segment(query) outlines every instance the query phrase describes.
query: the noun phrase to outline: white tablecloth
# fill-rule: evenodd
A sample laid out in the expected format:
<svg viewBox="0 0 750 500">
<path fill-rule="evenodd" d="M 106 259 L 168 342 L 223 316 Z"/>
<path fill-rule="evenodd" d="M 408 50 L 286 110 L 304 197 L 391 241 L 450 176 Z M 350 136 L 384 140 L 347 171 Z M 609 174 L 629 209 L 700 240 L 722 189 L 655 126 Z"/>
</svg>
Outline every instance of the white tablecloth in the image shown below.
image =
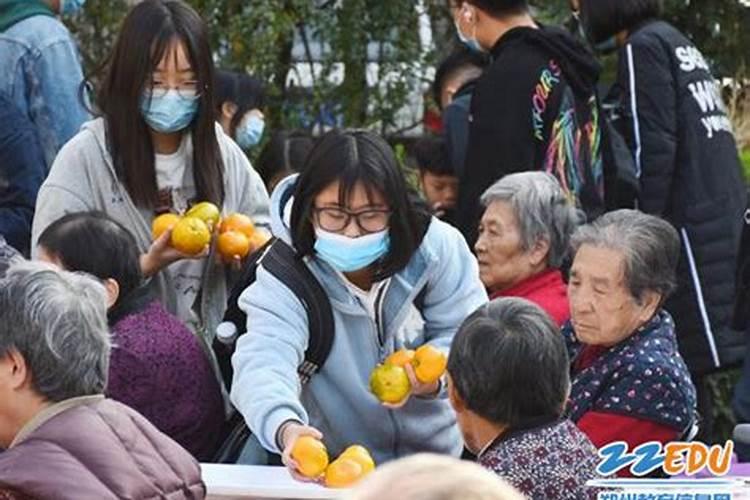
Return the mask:
<svg viewBox="0 0 750 500">
<path fill-rule="evenodd" d="M 337 499 L 341 494 L 343 490 L 333 490 L 314 484 L 295 481 L 284 467 L 207 464 L 201 464 L 203 479 L 207 487 L 208 499 Z"/>
</svg>

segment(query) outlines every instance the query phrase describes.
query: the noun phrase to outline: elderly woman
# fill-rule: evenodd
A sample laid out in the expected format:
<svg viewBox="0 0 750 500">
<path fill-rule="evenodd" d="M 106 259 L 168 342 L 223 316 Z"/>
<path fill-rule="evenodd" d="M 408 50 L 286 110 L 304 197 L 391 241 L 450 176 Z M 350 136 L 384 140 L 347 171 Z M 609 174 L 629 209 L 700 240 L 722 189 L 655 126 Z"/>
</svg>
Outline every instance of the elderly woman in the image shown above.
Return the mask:
<svg viewBox="0 0 750 500">
<path fill-rule="evenodd" d="M 486 208 L 479 225 L 479 234 L 475 249 L 478 260 L 481 280 L 491 293 L 491 298 L 515 296 L 525 298 L 541 306 L 560 326 L 566 322 L 570 316 L 565 286 L 560 268 L 566 259 L 570 236 L 583 216 L 566 197 L 558 182 L 552 175 L 541 172 L 524 172 L 505 176 L 489 188 L 482 196 L 481 203 Z"/>
<path fill-rule="evenodd" d="M 200 499 L 205 497 L 205 488 L 201 480 L 199 464 L 175 442 L 160 432 L 136 411 L 102 396 L 106 385 L 110 351 L 110 340 L 107 324 L 105 287 L 91 277 L 57 270 L 40 263 L 19 262 L 12 264 L 6 277 L 0 281 L 0 447 L 5 450 L 0 456 L 0 498 L 56 498 L 60 499 L 163 498 Z"/>
<path fill-rule="evenodd" d="M 582 227 L 574 235 L 572 245 L 575 253 L 568 289 L 572 319 L 563 329 L 571 350 L 573 383 L 569 403 L 569 415 L 598 447 L 616 441 L 625 441 L 631 448 L 648 441 L 668 442 L 680 437 L 692 424 L 696 401 L 696 393 L 685 364 L 678 351 L 673 319 L 661 306 L 675 286 L 675 275 L 680 247 L 678 235 L 670 224 L 656 217 L 632 210 L 619 210 L 604 215 L 591 224 Z"/>
<path fill-rule="evenodd" d="M 569 420 L 562 417 L 570 388 L 569 363 L 564 339 L 549 317 L 539 306 L 520 298 L 495 299 L 466 318 L 454 340 L 448 362 L 448 394 L 468 449 L 478 455 L 479 464 L 495 472 L 530 498 L 547 500 L 596 498 L 597 490 L 586 487 L 586 482 L 596 478 L 597 452 L 589 439 Z"/>
</svg>

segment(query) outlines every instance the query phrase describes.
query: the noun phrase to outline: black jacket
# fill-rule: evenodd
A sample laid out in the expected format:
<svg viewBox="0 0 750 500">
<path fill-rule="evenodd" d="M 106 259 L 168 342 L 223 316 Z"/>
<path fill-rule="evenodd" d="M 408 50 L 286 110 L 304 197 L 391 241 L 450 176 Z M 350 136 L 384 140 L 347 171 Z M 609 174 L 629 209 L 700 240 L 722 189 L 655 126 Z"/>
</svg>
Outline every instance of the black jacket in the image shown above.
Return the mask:
<svg viewBox="0 0 750 500">
<path fill-rule="evenodd" d="M 675 318 L 680 349 L 692 372 L 699 373 L 738 361 L 743 356 L 743 336 L 729 328 L 735 294 L 735 275 L 746 195 L 737 149 L 719 87 L 701 54 L 687 38 L 666 22 L 652 20 L 633 30 L 619 54 L 618 85 L 624 134 L 635 156 L 641 182 L 640 209 L 664 217 L 679 231 L 683 247 L 678 274 L 679 290 L 666 305 Z"/>
<path fill-rule="evenodd" d="M 599 66 L 587 49 L 562 29 L 547 27 L 536 29 L 521 27 L 506 32 L 491 50 L 492 62 L 477 82 L 471 104 L 469 140 L 463 179 L 460 186 L 457 224 L 471 245 L 476 238 L 476 230 L 481 214 L 479 198 L 490 185 L 506 174 L 522 171 L 544 170 L 554 174 L 560 180 L 564 190 L 591 216 L 599 215 L 604 209 L 604 170 L 600 146 L 601 131 L 598 125 L 599 108 L 595 98 Z"/>
<path fill-rule="evenodd" d="M 457 90 L 451 102 L 444 110 L 442 114 L 442 119 L 446 144 L 446 153 L 451 164 L 452 169 L 455 175 L 460 179 L 464 176 L 464 164 L 468 142 L 470 109 L 473 92 L 476 84 L 475 79 L 466 83 Z"/>
<path fill-rule="evenodd" d="M 15 105 L 10 99 L 0 94 L 0 235 L 4 236 L 8 243 L 20 251 L 28 255 L 31 236 L 31 227 L 38 190 L 46 176 L 45 158 L 34 125 Z"/>
</svg>

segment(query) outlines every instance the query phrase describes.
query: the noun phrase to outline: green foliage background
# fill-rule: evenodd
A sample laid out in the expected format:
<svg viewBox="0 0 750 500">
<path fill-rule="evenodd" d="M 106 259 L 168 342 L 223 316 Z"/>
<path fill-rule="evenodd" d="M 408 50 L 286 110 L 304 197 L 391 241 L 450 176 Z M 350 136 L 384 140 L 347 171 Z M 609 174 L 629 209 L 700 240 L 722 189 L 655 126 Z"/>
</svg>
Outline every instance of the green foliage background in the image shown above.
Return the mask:
<svg viewBox="0 0 750 500">
<path fill-rule="evenodd" d="M 269 104 L 272 126 L 299 126 L 300 109 L 314 117 L 324 106 L 333 107 L 341 114 L 345 125 L 375 127 L 383 131 L 395 127 L 396 112 L 408 103 L 412 89 L 428 90 L 430 71 L 456 42 L 453 24 L 445 0 L 322 0 L 187 0 L 203 15 L 209 26 L 218 67 L 247 70 L 268 82 Z M 750 8 L 744 7 L 736 0 L 666 0 L 668 18 L 692 37 L 723 75 L 733 75 L 750 62 Z M 87 0 L 83 14 L 67 21 L 79 40 L 86 68 L 90 73 L 102 63 L 112 47 L 119 24 L 133 0 Z M 309 47 L 317 40 L 325 42 L 326 49 L 320 59 L 312 62 L 312 51 L 306 53 L 301 64 L 319 64 L 319 73 L 310 92 L 301 97 L 299 89 L 286 86 L 287 76 L 294 68 L 291 53 L 294 36 L 305 32 Z M 539 17 L 547 22 L 562 22 L 569 16 L 568 0 L 538 0 L 535 5 Z M 428 13 L 435 43 L 427 51 L 420 47 L 418 36 L 418 11 Z M 366 66 L 368 42 L 376 47 L 376 54 L 370 54 L 369 60 L 378 63 L 380 84 L 373 86 L 366 85 Z M 336 63 L 343 63 L 346 69 L 343 81 L 332 84 L 330 77 L 335 73 Z M 398 78 L 384 78 L 389 74 L 398 74 Z M 298 108 L 290 107 L 289 102 L 297 103 Z"/>
</svg>

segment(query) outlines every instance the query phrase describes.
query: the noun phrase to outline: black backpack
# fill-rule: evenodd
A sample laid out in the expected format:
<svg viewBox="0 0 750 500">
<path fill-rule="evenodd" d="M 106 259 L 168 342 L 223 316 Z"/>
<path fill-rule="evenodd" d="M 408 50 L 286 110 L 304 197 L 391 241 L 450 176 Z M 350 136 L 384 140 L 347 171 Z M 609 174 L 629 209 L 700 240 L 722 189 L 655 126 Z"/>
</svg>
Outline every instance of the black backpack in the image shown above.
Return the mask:
<svg viewBox="0 0 750 500">
<path fill-rule="evenodd" d="M 309 341 L 304 361 L 297 369 L 303 384 L 323 366 L 332 348 L 334 336 L 334 321 L 330 302 L 321 285 L 292 247 L 280 239 L 273 239 L 255 253 L 245 263 L 242 274 L 233 287 L 228 300 L 228 306 L 222 322 L 233 324 L 237 334 L 232 344 L 225 344 L 216 337 L 212 345 L 227 391 L 231 389 L 233 373 L 231 358 L 234 352 L 237 339 L 246 333 L 247 315 L 239 308 L 238 301 L 241 294 L 255 281 L 257 268 L 260 264 L 294 293 L 304 305 L 308 317 Z"/>
<path fill-rule="evenodd" d="M 605 164 L 605 171 L 609 175 L 605 174 L 605 202 L 607 210 L 615 210 L 623 208 L 636 208 L 640 192 L 640 181 L 638 177 L 636 163 L 632 152 L 628 146 L 626 141 L 615 126 L 614 122 L 605 111 L 601 123 L 603 147 L 603 160 Z"/>
<path fill-rule="evenodd" d="M 323 366 L 332 348 L 334 336 L 334 321 L 330 302 L 322 287 L 293 248 L 280 239 L 273 239 L 248 258 L 244 266 L 241 276 L 236 282 L 231 291 L 223 322 L 232 324 L 238 333 L 229 345 L 215 337 L 212 345 L 227 392 L 231 389 L 233 373 L 231 358 L 235 350 L 237 339 L 246 333 L 247 316 L 238 306 L 238 298 L 256 279 L 257 268 L 261 264 L 269 272 L 291 290 L 302 302 L 307 312 L 309 329 L 309 340 L 303 363 L 297 368 L 302 384 L 306 384 L 314 374 Z M 236 463 L 251 433 L 242 415 L 235 411 L 225 426 L 222 444 L 212 461 L 216 463 Z M 280 465 L 280 456 L 269 456 L 271 464 Z"/>
</svg>

